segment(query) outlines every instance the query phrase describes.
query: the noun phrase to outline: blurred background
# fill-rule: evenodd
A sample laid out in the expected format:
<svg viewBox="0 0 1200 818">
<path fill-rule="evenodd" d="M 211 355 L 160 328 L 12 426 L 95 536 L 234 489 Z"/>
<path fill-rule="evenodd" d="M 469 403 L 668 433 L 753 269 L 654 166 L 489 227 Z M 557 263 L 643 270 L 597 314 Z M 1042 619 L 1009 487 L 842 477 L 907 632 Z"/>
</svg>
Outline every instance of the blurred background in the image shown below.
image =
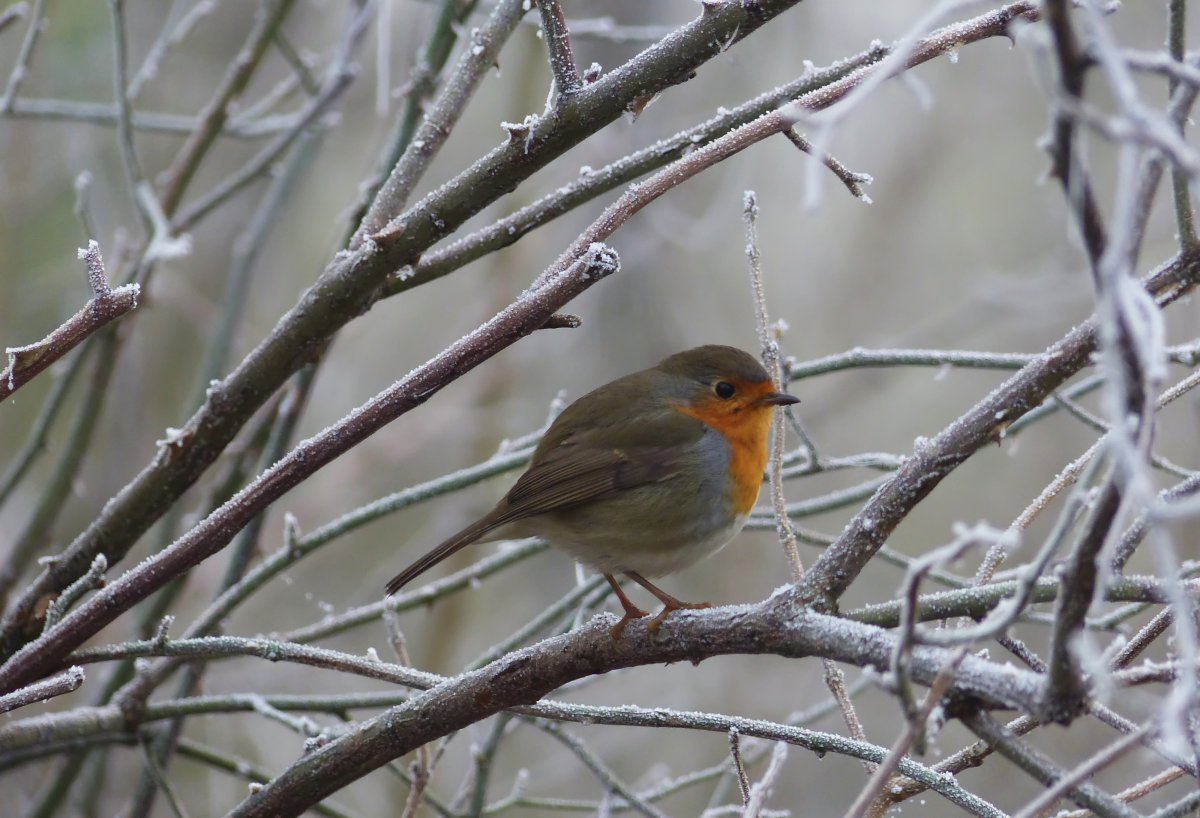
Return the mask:
<svg viewBox="0 0 1200 818">
<path fill-rule="evenodd" d="M 280 546 L 285 511 L 306 531 L 385 494 L 482 461 L 507 439 L 538 429 L 559 390 L 572 400 L 600 383 L 702 342 L 758 349 L 743 246 L 742 192 L 756 190 L 761 211 L 758 229 L 771 317 L 787 321 L 783 351 L 803 361 L 861 346 L 1039 352 L 1091 313 L 1090 280 L 1057 185 L 1045 179 L 1047 108 L 1029 40 L 975 43 L 884 85 L 843 119 L 828 147 L 852 170 L 871 174 L 870 205 L 854 199 L 823 169 L 782 137 L 753 147 L 657 201 L 612 237 L 623 268 L 570 305 L 582 327 L 534 333 L 387 428 L 275 504 L 261 536 L 264 554 Z M 220 314 L 235 241 L 267 187 L 262 180 L 191 229 L 192 253 L 161 265 L 123 331 L 129 333 L 95 439 L 45 553 L 61 550 L 155 454 L 155 443 L 191 416 L 207 345 Z M 90 210 L 111 271 L 139 227 L 112 126 L 21 113 L 19 107 L 0 121 L 0 343 L 33 343 L 81 307 L 89 295 L 75 250 L 86 242 L 73 210 L 79 174 L 91 174 Z M 434 3 L 387 0 L 386 39 L 374 23 L 358 57 L 360 76 L 335 107 L 337 119 L 304 149 L 315 152 L 285 196 L 257 265 L 231 355 L 235 362 L 263 338 L 341 246 L 350 212 L 387 139 L 418 50 L 437 10 Z M 475 218 L 459 233 L 490 223 L 578 176 L 800 75 L 808 64 L 824 65 L 907 34 L 935 3 L 808 0 L 705 66 L 693 81 L 667 91 L 638 118 L 616 121 Z M 618 193 L 614 191 L 454 274 L 379 304 L 340 333 L 323 363 L 299 435 L 321 430 L 511 302 Z M 231 616 L 226 631 L 244 636 L 292 629 L 379 598 L 385 578 L 496 502 L 511 476 L 424 504 L 355 532 L 314 554 Z M 1004 372 L 927 368 L 855 369 L 795 383 L 800 415 L 824 454 L 909 453 L 917 436 L 932 436 L 1003 380 Z M 889 545 L 915 556 L 952 539 L 955 521 L 1005 526 L 1096 433 L 1061 414 L 980 453 L 941 485 L 898 530 Z M 564 694 L 568 700 L 706 710 L 780 720 L 827 698 L 819 661 L 738 656 L 679 667 L 647 667 L 609 675 Z M 452 674 L 570 589 L 577 575 L 567 557 L 551 552 L 400 621 L 415 666 Z M 542 111 L 551 79 L 534 14 L 528 14 L 416 194 L 438 187 L 504 138 L 499 123 Z M 19 97 L 111 104 L 112 23 L 106 3 L 47 3 L 47 23 Z M 216 1 L 146 80 L 134 107 L 140 111 L 191 116 L 206 102 L 252 23 L 256 4 Z M 621 777 L 638 786 L 721 762 L 728 755 L 725 735 L 571 726 Z M 747 531 L 724 552 L 662 583 L 681 598 L 725 604 L 760 600 L 788 581 L 790 572 L 772 533 Z M 579 762 L 543 733 L 516 729 L 493 774 L 491 798 L 503 796 L 522 767 L 536 796 L 599 799 L 603 789 Z M 841 814 L 866 779 L 858 761 L 792 749 L 770 805 L 799 817 Z M 300 754 L 303 740 L 274 722 L 243 715 L 191 719 L 186 734 L 276 772 Z M 205 675 L 204 692 L 308 692 L 383 689 L 384 685 L 322 671 L 239 660 L 214 663 Z M 699 13 L 692 0 L 565 0 L 569 22 L 601 17 L 660 36 Z M 335 0 L 303 0 L 285 22 L 287 40 L 323 67 L 337 45 L 347 8 Z M 193 815 L 221 814 L 244 796 L 245 781 L 178 759 L 170 777 Z M 61 420 L 29 477 L 0 511 L 0 556 L 23 525 L 65 441 Z M 54 378 L 46 374 L 0 407 L 0 459 L 7 458 L 28 436 Z M 1036 786 L 999 759 L 961 777 L 966 786 L 1006 810 L 1026 801 Z M 193 4 L 129 1 L 126 10 L 132 74 L 168 20 Z M 1165 38 L 1164 4 L 1132 3 L 1110 19 L 1123 47 L 1159 50 Z M 1187 397 L 1163 415 L 1160 451 L 1187 467 L 1198 462 L 1196 400 Z M 336 797 L 366 816 L 400 808 L 404 785 L 377 772 Z M 191 190 L 204 192 L 260 150 L 265 140 L 225 138 L 205 161 Z M 118 814 L 143 763 L 139 752 L 116 752 L 102 803 L 69 808 L 96 815 Z M 575 39 L 577 62 L 615 68 L 651 42 L 580 34 Z M 447 801 L 488 728 L 484 724 L 452 741 L 431 786 Z M 870 740 L 888 746 L 903 726 L 893 698 L 868 687 L 859 697 Z M 175 609 L 184 624 L 210 600 L 225 568 L 220 556 L 197 568 Z M 877 564 L 854 583 L 845 607 L 894 598 L 903 572 Z M 182 135 L 139 131 L 135 142 L 148 178 L 162 172 L 181 145 Z M 1143 273 L 1175 253 L 1174 221 L 1160 200 L 1140 263 Z M 50 784 L 54 763 L 0 779 L 0 789 L 24 809 Z M 809 498 L 872 476 L 841 472 L 788 483 L 789 500 Z M 379 622 L 325 642 L 352 653 L 390 652 Z M 1090 752 L 1092 724 L 1041 737 L 1066 762 Z M 1102 204 L 1112 200 L 1112 147 L 1093 139 L 1088 148 Z M 292 70 L 273 52 L 244 98 L 260 99 Z M 1167 313 L 1172 343 L 1196 337 L 1197 313 L 1190 300 Z M 699 815 L 712 787 L 685 791 L 659 804 L 670 815 Z M 15 64 L 25 24 L 0 32 L 0 78 Z M 971 741 L 956 725 L 936 739 L 929 763 Z M 811 528 L 836 535 L 854 508 L 804 521 Z M 941 798 L 926 796 L 916 814 L 960 814 Z M 186 496 L 187 520 L 195 520 L 208 494 L 201 485 Z M 165 541 L 155 529 L 128 558 L 131 565 Z M 988 4 L 958 4 L 940 24 L 983 12 Z M 1132 761 L 1108 786 L 1132 784 L 1144 769 Z M 1166 89 L 1157 79 L 1142 85 L 1149 103 L 1161 105 Z M 478 558 L 490 544 L 461 553 L 439 576 Z M 99 641 L 129 639 L 132 626 L 120 619 Z M 1021 634 L 1041 650 L 1048 633 L 1031 625 Z M 811 726 L 845 732 L 835 712 Z M 1031 531 L 1031 550 L 1053 521 L 1049 514 Z M 79 409 L 77 388 L 64 408 L 67 419 Z M 1128 700 L 1131 718 L 1155 704 Z M 82 702 L 87 687 L 54 706 Z"/>
</svg>

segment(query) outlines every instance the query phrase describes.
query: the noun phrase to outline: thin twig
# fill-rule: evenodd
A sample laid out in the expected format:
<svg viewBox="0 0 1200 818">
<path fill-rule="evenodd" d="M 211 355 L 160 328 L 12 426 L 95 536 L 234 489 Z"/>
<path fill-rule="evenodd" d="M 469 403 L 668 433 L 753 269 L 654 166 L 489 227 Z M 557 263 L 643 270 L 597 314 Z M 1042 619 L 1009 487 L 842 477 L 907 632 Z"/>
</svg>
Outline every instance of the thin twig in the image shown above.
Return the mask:
<svg viewBox="0 0 1200 818">
<path fill-rule="evenodd" d="M 109 289 L 98 244 L 92 240 L 86 249 L 79 249 L 78 256 L 85 264 L 93 290 L 93 296 L 81 310 L 40 341 L 24 346 L 7 348 L 8 365 L 0 374 L 0 401 L 4 400 L 104 326 L 136 308 L 140 289 L 136 283 Z"/>
<path fill-rule="evenodd" d="M 1200 240 L 1197 236 L 1194 211 L 1192 203 L 1189 175 L 1180 167 L 1174 165 L 1171 172 L 1175 212 L 1178 236 L 1181 246 L 1186 249 L 1196 247 Z M 1186 0 L 1169 0 L 1168 5 L 1168 35 L 1167 42 L 1171 58 L 1177 63 L 1182 64 L 1184 57 L 1186 38 Z M 1181 137 L 1185 135 L 1187 123 L 1187 112 L 1173 112 L 1172 121 Z M 1178 89 L 1179 79 L 1172 75 L 1168 81 L 1169 94 L 1174 95 Z"/>
<path fill-rule="evenodd" d="M 0 98 L 0 116 L 8 115 L 11 111 L 17 94 L 27 76 L 34 49 L 45 23 L 44 12 L 45 0 L 35 0 L 31 13 L 27 3 L 17 3 L 6 9 L 3 15 L 4 21 L 0 26 L 0 30 L 29 13 L 30 22 L 20 47 L 16 61 L 7 81 L 3 94 Z"/>
<path fill-rule="evenodd" d="M 728 734 L 729 750 L 740 792 L 744 806 L 748 805 L 750 796 L 750 783 L 741 756 L 739 734 L 736 729 L 731 729 Z"/>
<path fill-rule="evenodd" d="M 37 682 L 0 697 L 0 713 L 4 713 L 71 692 L 79 688 L 85 679 L 84 668 L 74 666 L 54 676 Z"/>
<path fill-rule="evenodd" d="M 29 4 L 23 0 L 16 2 L 0 13 L 0 32 L 1 32 L 27 15 L 29 11 Z"/>
<path fill-rule="evenodd" d="M 181 147 L 164 174 L 161 189 L 161 204 L 163 212 L 170 216 L 174 214 L 201 161 L 223 129 L 233 107 L 256 73 L 272 40 L 293 7 L 295 0 L 271 0 L 255 13 L 255 21 L 238 53 L 229 63 L 226 72 L 213 91 L 212 96 L 199 113 L 196 128 Z"/>
<path fill-rule="evenodd" d="M 572 51 L 567 23 L 559 0 L 536 0 L 541 20 L 541 33 L 549 53 L 549 63 L 553 74 L 555 87 L 552 95 L 555 106 L 564 98 L 575 94 L 582 85 Z"/>
<path fill-rule="evenodd" d="M 1118 759 L 1125 753 L 1141 742 L 1142 738 L 1151 730 L 1144 724 L 1137 732 L 1129 734 L 1110 744 L 1073 768 L 1051 784 L 1035 798 L 1026 804 L 1013 818 L 1038 818 L 1070 789 Z"/>
<path fill-rule="evenodd" d="M 353 59 L 364 36 L 371 17 L 368 9 L 354 5 L 350 11 L 350 17 L 337 52 L 319 92 L 309 100 L 287 129 L 280 133 L 240 168 L 219 182 L 208 192 L 172 214 L 171 229 L 177 233 L 187 230 L 246 186 L 269 171 L 277 160 L 306 132 L 318 126 L 318 120 L 349 86 L 356 76 Z"/>
<path fill-rule="evenodd" d="M 382 230 L 386 224 L 406 207 L 413 191 L 449 136 L 488 70 L 497 64 L 499 53 L 518 25 L 525 12 L 524 0 L 502 0 L 496 4 L 484 26 L 471 32 L 470 44 L 464 48 L 458 64 L 435 101 L 431 105 L 377 194 L 348 243 L 352 249 L 360 247 L 366 239 Z M 444 12 L 442 25 L 448 28 L 456 11 L 447 7 Z"/>
<path fill-rule="evenodd" d="M 888 780 L 915 741 L 925 733 L 925 726 L 934 708 L 940 704 L 953 679 L 956 669 L 966 655 L 966 649 L 960 649 L 946 666 L 934 679 L 920 707 L 908 721 L 906 728 L 889 750 L 887 757 L 878 765 L 847 812 L 844 818 L 863 818 L 876 800 L 884 793 Z"/>
<path fill-rule="evenodd" d="M 962 722 L 1003 755 L 1044 786 L 1051 787 L 1057 781 L 1064 777 L 1064 773 L 1038 751 L 1020 740 L 986 713 L 980 711 L 961 718 Z M 1109 794 L 1090 783 L 1079 781 L 1067 788 L 1067 795 L 1078 804 L 1091 810 L 1102 818 L 1138 818 L 1137 813 Z"/>
<path fill-rule="evenodd" d="M 764 813 L 765 803 L 772 793 L 774 784 L 780 773 L 787 756 L 787 742 L 777 742 L 774 746 L 768 766 L 763 775 L 751 788 L 742 813 L 743 818 L 760 818 Z"/>
<path fill-rule="evenodd" d="M 132 104 L 128 93 L 127 72 L 127 52 L 125 14 L 125 0 L 109 0 L 113 31 L 113 76 L 112 83 L 117 115 L 117 140 L 128 190 L 142 221 L 143 226 L 149 233 L 153 224 L 151 216 L 146 210 L 137 192 L 146 181 L 134 141 L 134 131 L 132 125 Z"/>
<path fill-rule="evenodd" d="M 867 204 L 871 203 L 870 197 L 863 191 L 862 186 L 871 183 L 874 179 L 868 174 L 852 172 L 831 154 L 825 154 L 819 157 L 814 154 L 813 144 L 805 137 L 798 133 L 793 129 L 788 129 L 782 133 L 800 150 L 814 157 L 832 171 L 854 197 Z"/>
</svg>

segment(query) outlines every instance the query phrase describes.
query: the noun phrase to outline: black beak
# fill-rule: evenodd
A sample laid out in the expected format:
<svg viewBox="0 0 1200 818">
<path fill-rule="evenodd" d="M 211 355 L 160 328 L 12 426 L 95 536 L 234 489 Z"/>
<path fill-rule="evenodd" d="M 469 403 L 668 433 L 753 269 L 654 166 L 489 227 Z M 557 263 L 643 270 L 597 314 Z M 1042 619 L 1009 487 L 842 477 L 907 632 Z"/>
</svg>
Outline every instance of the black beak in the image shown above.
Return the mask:
<svg viewBox="0 0 1200 818">
<path fill-rule="evenodd" d="M 771 405 L 776 406 L 784 406 L 799 403 L 800 399 L 790 394 L 783 392 L 773 392 L 759 397 L 755 402 L 756 405 L 765 406 Z"/>
</svg>

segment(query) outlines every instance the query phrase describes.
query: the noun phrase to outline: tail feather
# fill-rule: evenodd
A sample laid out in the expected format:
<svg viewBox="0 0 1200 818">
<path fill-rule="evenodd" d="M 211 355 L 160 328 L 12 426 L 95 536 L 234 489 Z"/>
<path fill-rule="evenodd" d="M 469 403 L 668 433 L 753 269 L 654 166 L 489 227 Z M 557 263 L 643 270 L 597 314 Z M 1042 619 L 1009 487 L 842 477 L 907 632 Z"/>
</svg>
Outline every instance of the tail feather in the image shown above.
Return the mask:
<svg viewBox="0 0 1200 818">
<path fill-rule="evenodd" d="M 500 524 L 493 516 L 489 514 L 446 540 L 418 559 L 390 580 L 386 586 L 386 595 L 394 594 L 411 581 L 451 555 L 481 538 Z"/>
</svg>

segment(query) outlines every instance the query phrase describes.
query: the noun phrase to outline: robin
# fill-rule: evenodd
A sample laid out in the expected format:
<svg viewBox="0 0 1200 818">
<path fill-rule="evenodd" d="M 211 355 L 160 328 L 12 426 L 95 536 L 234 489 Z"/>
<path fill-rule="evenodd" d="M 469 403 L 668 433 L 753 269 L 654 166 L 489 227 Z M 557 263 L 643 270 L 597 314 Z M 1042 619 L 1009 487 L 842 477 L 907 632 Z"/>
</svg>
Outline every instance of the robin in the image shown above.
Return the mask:
<svg viewBox="0 0 1200 818">
<path fill-rule="evenodd" d="M 614 576 L 622 573 L 659 599 L 665 607 L 648 625 L 653 633 L 671 611 L 710 607 L 682 602 L 648 581 L 684 568 L 722 548 L 742 529 L 758 497 L 765 466 L 772 408 L 799 402 L 795 396 L 777 391 L 767 371 L 754 357 L 734 347 L 709 345 L 674 354 L 653 367 L 605 384 L 575 401 L 551 424 L 532 456 L 529 468 L 492 510 L 418 559 L 385 586 L 389 595 L 462 548 L 478 540 L 540 536 L 606 578 L 625 612 L 611 633 L 617 639 L 630 621 L 647 616 L 623 591 Z"/>
</svg>

